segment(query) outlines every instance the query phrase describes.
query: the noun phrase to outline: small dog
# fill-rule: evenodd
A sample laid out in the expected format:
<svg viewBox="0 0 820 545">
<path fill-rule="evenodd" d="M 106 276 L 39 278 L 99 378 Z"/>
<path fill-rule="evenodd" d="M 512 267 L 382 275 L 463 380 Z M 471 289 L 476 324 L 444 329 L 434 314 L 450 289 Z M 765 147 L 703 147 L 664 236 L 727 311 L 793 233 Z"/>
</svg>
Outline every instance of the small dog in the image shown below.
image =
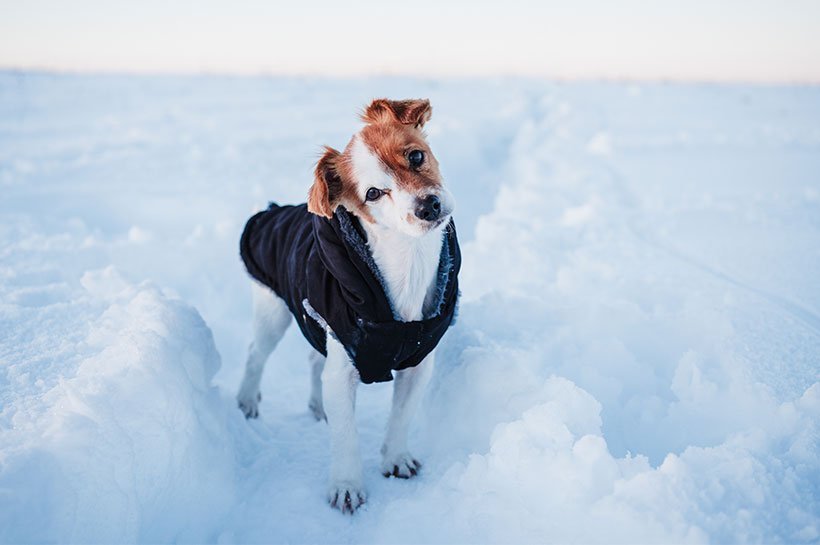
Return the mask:
<svg viewBox="0 0 820 545">
<path fill-rule="evenodd" d="M 328 146 L 318 162 L 306 205 L 270 207 L 250 218 L 241 237 L 240 254 L 254 282 L 253 339 L 237 401 L 247 418 L 258 417 L 259 387 L 265 362 L 294 318 L 315 351 L 311 354 L 312 384 L 309 407 L 316 419 L 328 421 L 332 454 L 328 499 L 332 507 L 351 514 L 366 501 L 354 411 L 357 384 L 395 380 L 391 412 L 383 445 L 381 470 L 385 477 L 409 478 L 416 475 L 422 465 L 407 450 L 408 428 L 433 369 L 435 347 L 455 317 L 458 295 L 458 275 L 461 257 L 452 216 L 454 199 L 444 187 L 435 158 L 421 129 L 432 115 L 429 100 L 396 100 L 375 99 L 362 114 L 365 126 L 353 136 L 342 154 Z"/>
</svg>

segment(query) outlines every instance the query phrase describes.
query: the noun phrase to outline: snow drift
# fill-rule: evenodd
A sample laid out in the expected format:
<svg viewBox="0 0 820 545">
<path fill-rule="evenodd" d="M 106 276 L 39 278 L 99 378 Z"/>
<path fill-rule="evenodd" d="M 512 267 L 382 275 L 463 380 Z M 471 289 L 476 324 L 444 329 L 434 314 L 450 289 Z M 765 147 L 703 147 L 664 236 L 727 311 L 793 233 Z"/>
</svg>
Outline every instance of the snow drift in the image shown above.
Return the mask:
<svg viewBox="0 0 820 545">
<path fill-rule="evenodd" d="M 69 319 L 74 327 L 89 329 L 84 338 L 62 350 L 79 354 L 73 361 L 54 362 L 50 367 L 52 386 L 44 389 L 42 373 L 12 364 L 6 368 L 6 376 L 15 387 L 15 401 L 4 407 L 3 418 L 12 428 L 4 431 L 1 482 L 3 541 L 67 541 L 71 542 L 196 541 L 206 539 L 202 524 L 229 505 L 233 495 L 233 453 L 226 424 L 227 415 L 210 380 L 221 363 L 210 331 L 195 310 L 179 300 L 167 298 L 154 285 L 129 286 L 110 269 L 86 272 L 80 281 L 87 292 L 59 306 L 59 314 Z"/>
</svg>

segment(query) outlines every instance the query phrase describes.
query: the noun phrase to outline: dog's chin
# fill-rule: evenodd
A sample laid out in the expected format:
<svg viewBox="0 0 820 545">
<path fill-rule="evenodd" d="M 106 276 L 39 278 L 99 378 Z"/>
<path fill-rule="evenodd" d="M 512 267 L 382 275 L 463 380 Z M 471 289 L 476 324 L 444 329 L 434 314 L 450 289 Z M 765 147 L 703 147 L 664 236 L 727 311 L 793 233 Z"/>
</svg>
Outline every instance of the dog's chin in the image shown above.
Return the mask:
<svg viewBox="0 0 820 545">
<path fill-rule="evenodd" d="M 448 222 L 449 222 L 450 216 L 446 215 L 433 222 L 432 221 L 429 227 L 428 226 L 428 231 L 431 231 L 437 229 Z"/>
<path fill-rule="evenodd" d="M 420 236 L 425 235 L 433 231 L 438 230 L 444 225 L 449 222 L 450 218 L 450 214 L 445 214 L 436 220 L 431 222 L 426 222 L 422 225 L 420 225 Z"/>
<path fill-rule="evenodd" d="M 413 238 L 420 238 L 425 236 L 434 231 L 439 231 L 450 221 L 451 215 L 446 213 L 436 220 L 432 221 L 410 220 L 410 218 L 392 227 L 392 230 Z M 381 225 L 381 229 L 391 230 L 389 226 Z"/>
</svg>

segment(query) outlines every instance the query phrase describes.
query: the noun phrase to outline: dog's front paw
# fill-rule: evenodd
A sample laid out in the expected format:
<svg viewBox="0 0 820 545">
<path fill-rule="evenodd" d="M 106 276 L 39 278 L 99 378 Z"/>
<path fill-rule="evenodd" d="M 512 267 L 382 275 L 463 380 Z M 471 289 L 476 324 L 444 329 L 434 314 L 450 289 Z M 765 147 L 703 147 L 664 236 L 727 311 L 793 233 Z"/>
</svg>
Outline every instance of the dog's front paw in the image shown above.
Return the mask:
<svg viewBox="0 0 820 545">
<path fill-rule="evenodd" d="M 328 500 L 332 508 L 338 509 L 345 514 L 352 514 L 366 502 L 366 494 L 361 488 L 349 482 L 339 482 L 332 485 L 328 494 Z"/>
<path fill-rule="evenodd" d="M 237 398 L 238 407 L 241 409 L 247 419 L 257 418 L 259 414 L 258 405 L 261 400 L 261 393 L 258 392 L 254 395 L 244 395 L 240 392 Z"/>
<path fill-rule="evenodd" d="M 382 463 L 382 474 L 386 477 L 392 477 L 408 479 L 418 474 L 422 466 L 422 464 L 408 453 L 405 452 L 394 456 L 384 456 Z"/>
</svg>

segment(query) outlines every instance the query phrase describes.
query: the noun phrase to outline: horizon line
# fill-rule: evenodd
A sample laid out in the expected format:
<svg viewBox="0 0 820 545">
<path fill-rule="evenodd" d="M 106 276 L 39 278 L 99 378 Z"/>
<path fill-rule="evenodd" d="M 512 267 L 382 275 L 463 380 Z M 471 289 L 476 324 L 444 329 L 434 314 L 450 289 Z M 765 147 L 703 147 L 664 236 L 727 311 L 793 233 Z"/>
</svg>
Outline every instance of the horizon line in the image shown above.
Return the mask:
<svg viewBox="0 0 820 545">
<path fill-rule="evenodd" d="M 21 73 L 51 75 L 84 76 L 175 77 L 294 78 L 312 78 L 334 80 L 346 80 L 376 78 L 401 78 L 431 80 L 470 80 L 508 78 L 513 79 L 550 81 L 570 83 L 597 82 L 606 83 L 662 84 L 727 85 L 813 87 L 820 87 L 820 79 L 752 78 L 720 78 L 677 76 L 656 76 L 652 77 L 600 75 L 565 75 L 545 73 L 504 72 L 492 73 L 467 72 L 458 74 L 422 73 L 385 70 L 370 70 L 352 71 L 346 74 L 307 70 L 303 71 L 294 71 L 271 69 L 249 70 L 193 69 L 172 70 L 168 69 L 72 68 L 8 65 L 0 63 L 0 73 Z"/>
</svg>

